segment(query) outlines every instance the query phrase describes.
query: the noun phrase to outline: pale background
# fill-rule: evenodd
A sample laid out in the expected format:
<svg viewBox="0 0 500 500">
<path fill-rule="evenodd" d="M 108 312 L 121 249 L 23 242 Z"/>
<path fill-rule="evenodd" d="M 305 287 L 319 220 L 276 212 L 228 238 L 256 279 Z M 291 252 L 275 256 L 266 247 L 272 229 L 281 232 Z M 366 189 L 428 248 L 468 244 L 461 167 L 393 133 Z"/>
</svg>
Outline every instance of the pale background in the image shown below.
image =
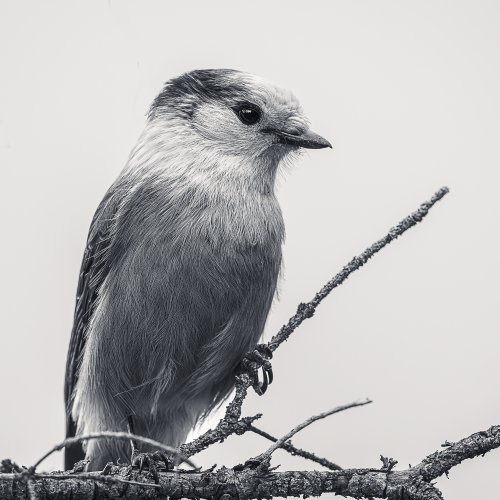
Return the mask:
<svg viewBox="0 0 500 500">
<path fill-rule="evenodd" d="M 334 149 L 307 153 L 280 184 L 280 196 L 287 225 L 284 279 L 265 332 L 269 338 L 294 311 L 298 302 L 308 299 L 350 259 L 445 183 L 452 191 L 421 224 L 385 250 L 333 294 L 274 356 L 275 382 L 264 397 L 250 396 L 244 414 L 265 413 L 260 425 L 278 436 L 310 415 L 367 395 L 375 404 L 329 418 L 305 430 L 294 442 L 347 467 L 378 467 L 380 453 L 398 459 L 402 467 L 416 463 L 447 439 L 453 441 L 500 422 L 499 368 L 500 340 L 498 302 L 500 228 L 498 203 L 500 110 L 500 3 L 493 1 L 438 1 L 210 2 L 122 1 L 3 1 L 0 5 L 1 89 L 0 97 L 1 241 L 0 455 L 29 465 L 64 436 L 63 375 L 79 266 L 89 223 L 100 198 L 118 173 L 143 125 L 147 108 L 165 80 L 193 68 L 228 67 L 250 71 L 295 91 L 317 131 L 334 142 Z M 455 469 L 437 482 L 447 499 L 496 498 L 500 487 L 500 454 L 498 450 Z M 252 435 L 230 439 L 197 460 L 204 465 L 232 465 L 267 448 L 264 439 Z M 287 469 L 315 468 L 312 464 L 279 452 L 273 462 Z M 62 466 L 60 453 L 45 462 L 47 470 Z"/>
</svg>

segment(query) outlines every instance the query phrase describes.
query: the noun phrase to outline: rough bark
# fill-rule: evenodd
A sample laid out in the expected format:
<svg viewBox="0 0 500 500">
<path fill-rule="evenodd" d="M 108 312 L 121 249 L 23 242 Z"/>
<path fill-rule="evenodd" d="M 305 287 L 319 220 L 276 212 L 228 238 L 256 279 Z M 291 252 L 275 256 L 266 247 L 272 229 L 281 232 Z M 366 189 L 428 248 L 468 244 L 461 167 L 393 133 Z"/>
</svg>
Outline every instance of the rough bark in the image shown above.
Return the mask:
<svg viewBox="0 0 500 500">
<path fill-rule="evenodd" d="M 455 443 L 445 443 L 446 449 L 431 454 L 415 467 L 402 471 L 378 469 L 349 469 L 333 471 L 292 471 L 280 472 L 272 471 L 266 466 L 259 465 L 255 467 L 212 470 L 199 472 L 181 471 L 161 472 L 159 484 L 144 485 L 121 483 L 114 480 L 129 480 L 148 483 L 152 480 L 149 472 L 138 473 L 131 468 L 114 466 L 106 477 L 96 473 L 36 475 L 25 471 L 0 474 L 0 498 L 7 500 L 42 498 L 47 500 L 69 498 L 74 500 L 87 499 L 142 498 L 161 499 L 169 497 L 179 498 L 238 499 L 281 497 L 317 496 L 323 493 L 333 493 L 355 498 L 369 497 L 396 500 L 433 500 L 442 498 L 441 493 L 430 482 L 465 460 L 480 456 L 500 446 L 500 426 L 494 426 L 487 430 L 476 433 Z"/>
</svg>

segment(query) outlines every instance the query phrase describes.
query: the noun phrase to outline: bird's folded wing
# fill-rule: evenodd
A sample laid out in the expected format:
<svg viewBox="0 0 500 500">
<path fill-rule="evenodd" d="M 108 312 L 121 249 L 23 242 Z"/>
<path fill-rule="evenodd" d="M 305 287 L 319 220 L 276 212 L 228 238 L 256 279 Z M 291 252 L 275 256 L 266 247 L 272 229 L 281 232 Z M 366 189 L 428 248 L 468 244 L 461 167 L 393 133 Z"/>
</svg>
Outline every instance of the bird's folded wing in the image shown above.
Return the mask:
<svg viewBox="0 0 500 500">
<path fill-rule="evenodd" d="M 90 228 L 87 243 L 79 276 L 73 326 L 66 364 L 65 387 L 64 391 L 66 410 L 66 433 L 67 437 L 75 435 L 75 423 L 71 416 L 71 403 L 78 376 L 78 370 L 85 344 L 87 327 L 92 317 L 98 297 L 99 291 L 110 269 L 109 252 L 113 239 L 118 210 L 123 200 L 119 190 L 111 188 L 105 196 L 94 215 Z M 83 458 L 83 451 L 74 449 L 69 455 L 74 455 L 72 459 L 68 455 L 68 449 L 66 455 L 66 464 L 71 467 L 73 462 Z"/>
</svg>

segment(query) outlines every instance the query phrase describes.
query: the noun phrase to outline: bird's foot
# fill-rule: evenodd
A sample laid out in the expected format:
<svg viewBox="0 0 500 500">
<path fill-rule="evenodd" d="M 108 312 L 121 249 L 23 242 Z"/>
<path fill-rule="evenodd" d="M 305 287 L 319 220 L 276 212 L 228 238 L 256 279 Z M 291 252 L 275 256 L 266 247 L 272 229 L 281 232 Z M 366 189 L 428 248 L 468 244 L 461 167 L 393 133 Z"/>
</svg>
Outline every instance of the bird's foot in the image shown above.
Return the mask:
<svg viewBox="0 0 500 500">
<path fill-rule="evenodd" d="M 173 457 L 167 453 L 159 450 L 160 451 L 142 453 L 137 451 L 134 451 L 131 462 L 133 467 L 139 467 L 139 474 L 145 469 L 149 470 L 156 484 L 160 483 L 159 482 L 158 470 L 163 468 L 168 471 L 174 469 L 175 465 Z"/>
<path fill-rule="evenodd" d="M 252 378 L 253 382 L 252 385 L 256 393 L 260 395 L 263 395 L 273 380 L 273 372 L 270 360 L 273 356 L 271 349 L 265 344 L 258 344 L 253 351 L 245 355 L 240 365 L 240 371 L 248 373 Z M 259 370 L 262 369 L 262 382 L 259 377 Z"/>
</svg>

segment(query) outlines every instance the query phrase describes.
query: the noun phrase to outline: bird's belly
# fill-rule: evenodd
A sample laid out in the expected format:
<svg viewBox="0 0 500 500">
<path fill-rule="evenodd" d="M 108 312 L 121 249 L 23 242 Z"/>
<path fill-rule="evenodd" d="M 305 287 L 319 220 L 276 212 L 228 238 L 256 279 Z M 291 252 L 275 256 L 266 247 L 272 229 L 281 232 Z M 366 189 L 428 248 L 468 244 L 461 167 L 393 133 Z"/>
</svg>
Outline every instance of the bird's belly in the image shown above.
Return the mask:
<svg viewBox="0 0 500 500">
<path fill-rule="evenodd" d="M 257 340 L 261 334 L 275 288 L 280 262 L 279 248 L 263 248 L 257 245 L 249 245 L 243 248 L 230 245 L 215 247 L 208 242 L 197 239 L 177 247 L 164 247 L 162 252 L 152 251 L 155 245 L 141 245 L 130 258 L 111 279 L 107 295 L 109 299 L 105 329 L 102 336 L 104 350 L 109 350 L 108 356 L 121 364 L 121 387 L 116 392 L 126 398 L 126 404 L 142 412 L 145 406 L 154 411 L 165 406 L 180 406 L 186 403 L 187 393 L 213 393 L 212 389 L 228 377 L 243 355 Z M 117 360 L 117 344 L 124 347 L 118 352 L 122 359 Z M 124 286 L 126 299 L 122 300 Z"/>
</svg>

